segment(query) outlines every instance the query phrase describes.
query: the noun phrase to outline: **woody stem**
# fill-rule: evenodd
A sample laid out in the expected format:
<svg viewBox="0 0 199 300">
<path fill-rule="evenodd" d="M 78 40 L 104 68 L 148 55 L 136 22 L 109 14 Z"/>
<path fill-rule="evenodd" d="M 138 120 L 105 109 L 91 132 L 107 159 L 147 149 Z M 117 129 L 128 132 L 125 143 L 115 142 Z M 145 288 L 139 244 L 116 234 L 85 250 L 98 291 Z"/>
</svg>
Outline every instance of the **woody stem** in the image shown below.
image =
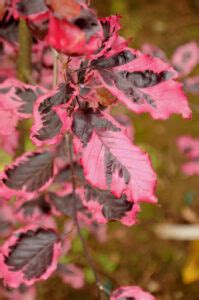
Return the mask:
<svg viewBox="0 0 199 300">
<path fill-rule="evenodd" d="M 93 273 L 95 280 L 96 286 L 98 287 L 99 295 L 99 299 L 101 299 L 101 291 L 102 291 L 107 294 L 107 292 L 104 288 L 102 283 L 100 281 L 97 273 L 94 267 L 93 262 L 87 247 L 86 242 L 82 234 L 81 229 L 78 218 L 77 214 L 77 210 L 76 203 L 77 205 L 76 186 L 76 182 L 75 169 L 73 161 L 73 152 L 72 139 L 72 135 L 70 135 L 69 138 L 69 155 L 71 170 L 72 178 L 73 198 L 74 199 L 73 204 L 73 218 L 76 225 L 78 234 L 82 245 L 83 250 L 89 266 Z"/>
</svg>

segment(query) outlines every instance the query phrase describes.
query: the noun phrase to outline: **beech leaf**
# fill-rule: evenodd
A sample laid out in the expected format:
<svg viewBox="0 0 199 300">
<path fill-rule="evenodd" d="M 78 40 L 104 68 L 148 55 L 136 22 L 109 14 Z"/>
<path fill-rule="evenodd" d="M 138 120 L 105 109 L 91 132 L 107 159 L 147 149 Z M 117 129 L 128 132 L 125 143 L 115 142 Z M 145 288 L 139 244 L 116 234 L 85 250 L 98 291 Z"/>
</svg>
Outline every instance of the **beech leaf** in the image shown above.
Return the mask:
<svg viewBox="0 0 199 300">
<path fill-rule="evenodd" d="M 83 287 L 84 283 L 84 273 L 81 269 L 76 266 L 72 264 L 62 265 L 64 264 L 59 264 L 58 267 L 58 273 L 62 279 L 65 284 L 68 284 L 72 286 L 73 288 L 78 289 Z"/>
<path fill-rule="evenodd" d="M 56 193 L 50 192 L 48 194 L 48 200 L 51 205 L 55 208 L 55 213 L 68 216 L 73 217 L 75 212 L 74 211 L 75 207 L 78 214 L 80 212 L 84 213 L 86 209 L 82 201 L 83 190 L 79 187 L 76 191 L 75 197 L 73 194 L 71 185 L 67 185 L 69 186 L 65 186 L 64 190 L 58 191 Z M 75 206 L 74 205 L 75 202 Z"/>
<path fill-rule="evenodd" d="M 48 33 L 46 37 L 46 42 L 52 47 L 68 55 L 79 55 L 86 54 L 90 55 L 97 50 L 102 41 L 102 31 L 100 23 L 97 18 L 93 11 L 88 8 L 84 5 L 81 10 L 78 16 L 77 16 L 71 20 L 66 18 L 61 18 L 56 17 L 56 12 L 55 15 L 52 12 L 49 17 L 49 28 Z"/>
<path fill-rule="evenodd" d="M 112 194 L 110 192 L 92 188 L 91 186 L 87 185 L 85 188 L 84 198 L 84 203 L 92 214 L 93 218 L 99 223 L 104 224 L 109 221 L 118 220 L 125 225 L 130 226 L 136 223 L 136 214 L 140 211 L 138 203 L 134 203 L 127 201 L 125 193 L 119 198 L 117 198 Z"/>
<path fill-rule="evenodd" d="M 66 84 L 62 83 L 53 90 L 42 96 L 38 99 L 35 105 L 34 110 L 34 116 L 35 122 L 32 128 L 31 138 L 35 144 L 39 146 L 45 143 L 51 144 L 58 143 L 61 139 L 66 130 L 70 127 L 70 119 L 68 116 L 67 110 L 72 102 L 76 94 L 75 88 L 73 88 L 70 84 Z"/>
<path fill-rule="evenodd" d="M 5 284 L 13 288 L 19 287 L 22 283 L 29 286 L 33 284 L 37 281 L 48 278 L 57 267 L 57 261 L 60 254 L 60 250 L 61 246 L 60 240 L 57 234 L 51 229 L 44 228 L 38 227 L 32 225 L 19 230 L 14 233 L 4 244 L 1 248 L 0 259 L 1 278 L 3 278 Z"/>
<path fill-rule="evenodd" d="M 34 221 L 39 219 L 45 215 L 47 216 L 50 214 L 51 210 L 50 204 L 46 201 L 45 196 L 42 194 L 37 197 L 32 198 L 27 200 L 25 197 L 25 199 L 17 200 L 16 213 L 17 218 L 21 221 L 24 222 L 34 222 Z"/>
<path fill-rule="evenodd" d="M 92 64 L 98 70 L 99 78 L 101 78 L 102 84 L 115 96 L 130 109 L 135 112 L 138 113 L 148 112 L 155 119 L 167 119 L 172 114 L 176 113 L 180 114 L 185 118 L 190 118 L 191 114 L 191 111 L 188 105 L 187 99 L 182 90 L 182 85 L 174 80 L 177 76 L 176 71 L 170 66 L 156 57 L 151 57 L 147 55 L 143 55 L 128 48 L 127 48 L 109 57 L 105 56 L 93 61 Z"/>
<path fill-rule="evenodd" d="M 32 117 L 33 109 L 34 104 L 39 96 L 46 92 L 46 89 L 37 85 L 33 86 L 33 85 L 26 84 L 18 80 L 13 78 L 10 78 L 6 80 L 1 84 L 0 85 L 0 96 L 4 101 L 3 106 L 4 104 L 5 109 L 8 109 L 13 110 L 13 114 L 17 116 L 22 119 Z"/>
<path fill-rule="evenodd" d="M 192 70 L 199 62 L 199 46 L 197 42 L 190 42 L 184 45 L 183 45 L 176 49 L 175 53 L 173 55 L 172 59 L 172 63 L 175 68 L 179 73 L 182 76 L 188 75 Z"/>
<path fill-rule="evenodd" d="M 195 175 L 199 175 L 199 140 L 198 138 L 194 138 L 190 136 L 182 136 L 178 138 L 177 143 L 180 150 L 189 160 L 188 162 L 183 164 L 182 169 L 182 170 L 186 175 L 190 176 Z"/>
<path fill-rule="evenodd" d="M 83 144 L 82 153 L 82 163 L 85 176 L 89 183 L 95 187 L 105 190 L 110 190 L 116 197 L 120 197 L 124 193 L 129 201 L 141 201 L 156 202 L 156 198 L 154 195 L 154 189 L 156 181 L 156 176 L 152 168 L 148 155 L 142 152 L 138 147 L 134 146 L 126 135 L 122 127 L 111 117 L 103 113 L 99 112 L 77 110 L 73 115 L 73 120 L 72 129 L 75 135 Z"/>
<path fill-rule="evenodd" d="M 46 188 L 47 185 L 49 185 L 54 175 L 54 159 L 52 153 L 48 151 L 44 151 L 42 152 L 30 152 L 23 155 L 14 162 L 13 164 L 6 168 L 5 173 L 3 177 L 3 182 L 9 189 L 21 192 L 34 192 Z"/>
</svg>

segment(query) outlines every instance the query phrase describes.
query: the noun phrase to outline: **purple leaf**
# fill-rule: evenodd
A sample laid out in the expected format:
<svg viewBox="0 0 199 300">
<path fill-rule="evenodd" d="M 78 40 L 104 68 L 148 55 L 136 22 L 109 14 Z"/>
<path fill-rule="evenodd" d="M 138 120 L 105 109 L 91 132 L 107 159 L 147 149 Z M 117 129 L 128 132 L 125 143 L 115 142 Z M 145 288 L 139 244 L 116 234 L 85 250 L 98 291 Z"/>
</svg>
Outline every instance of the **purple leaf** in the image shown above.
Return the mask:
<svg viewBox="0 0 199 300">
<path fill-rule="evenodd" d="M 105 224 L 109 221 L 115 220 L 119 220 L 124 225 L 130 226 L 136 223 L 136 216 L 140 209 L 138 204 L 127 201 L 125 193 L 119 198 L 117 198 L 112 194 L 110 192 L 92 188 L 91 186 L 87 185 L 85 188 L 84 203 L 92 214 L 93 218 L 94 219 L 101 224 Z"/>
<path fill-rule="evenodd" d="M 24 118 L 28 118 L 32 117 L 34 103 L 36 102 L 37 98 L 46 92 L 46 89 L 37 85 L 35 86 L 34 86 L 26 84 L 16 79 L 10 78 L 6 80 L 1 84 L 0 85 L 0 97 L 2 97 L 3 98 L 5 103 L 4 105 L 8 110 L 8 108 L 13 110 L 15 115 L 19 118 L 23 119 Z"/>
<path fill-rule="evenodd" d="M 60 254 L 60 246 L 61 248 L 60 240 L 58 236 L 53 230 L 40 227 L 37 227 L 32 225 L 19 230 L 14 233 L 4 244 L 1 249 L 0 258 L 0 265 L 1 273 L 0 275 L 3 279 L 5 284 L 13 288 L 17 288 L 23 283 L 29 286 L 33 284 L 37 281 L 48 278 L 57 267 L 57 261 Z"/>
<path fill-rule="evenodd" d="M 72 129 L 77 138 L 83 143 L 82 154 L 82 163 L 86 179 L 95 187 L 105 190 L 109 190 L 119 198 L 124 193 L 129 201 L 143 201 L 156 202 L 156 198 L 154 195 L 154 189 L 156 181 L 156 177 L 149 160 L 148 156 L 137 147 L 132 144 L 119 124 L 109 116 L 104 113 L 94 112 L 92 110 L 86 111 L 77 110 L 73 115 L 73 120 Z"/>
<path fill-rule="evenodd" d="M 22 222 L 26 222 L 24 223 L 30 222 L 28 223 L 33 222 L 40 219 L 44 216 L 48 216 L 49 215 L 51 211 L 51 207 L 49 203 L 46 201 L 45 197 L 46 196 L 42 194 L 37 197 L 36 197 L 29 199 L 24 198 L 17 200 L 16 211 L 16 217 Z"/>
<path fill-rule="evenodd" d="M 42 152 L 30 152 L 23 155 L 19 158 L 10 166 L 6 168 L 4 177 L 3 178 L 3 182 L 9 189 L 21 192 L 33 192 L 41 190 L 46 188 L 46 186 L 50 184 L 54 175 L 54 159 L 52 153 L 48 151 Z"/>
<path fill-rule="evenodd" d="M 198 93 L 199 95 L 199 75 L 198 75 L 196 76 L 195 76 L 188 78 L 184 80 L 184 87 L 186 92 L 192 93 L 197 95 Z"/>
<path fill-rule="evenodd" d="M 132 52 L 133 56 L 127 55 L 132 58 L 129 62 L 125 55 L 121 60 L 120 58 L 121 52 L 118 53 L 119 57 L 115 62 L 117 66 L 113 67 L 110 62 L 112 58 L 117 57 L 116 55 L 107 59 L 107 69 L 106 66 L 106 60 L 104 60 L 103 68 L 98 68 L 95 62 L 95 64 L 98 69 L 98 73 L 103 85 L 124 104 L 130 109 L 135 112 L 138 113 L 148 112 L 155 119 L 167 119 L 172 113 L 179 113 L 185 118 L 190 118 L 191 114 L 191 111 L 188 105 L 187 100 L 182 90 L 181 84 L 173 80 L 176 78 L 177 74 L 169 65 L 161 61 L 160 59 L 151 57 L 147 55 L 143 55 L 128 48 L 122 52 Z M 109 63 L 111 66 L 109 69 Z"/>
<path fill-rule="evenodd" d="M 151 44 L 146 43 L 142 45 L 141 51 L 145 54 L 147 54 L 154 57 L 157 57 L 163 60 L 163 61 L 167 61 L 166 55 L 161 49 L 156 46 Z"/>
<path fill-rule="evenodd" d="M 175 53 L 173 55 L 172 59 L 172 63 L 174 67 L 179 73 L 181 76 L 185 76 L 189 74 L 192 70 L 199 62 L 199 48 L 198 43 L 194 42 L 190 42 L 184 45 L 183 45 L 176 49 Z"/>
<path fill-rule="evenodd" d="M 66 84 L 62 83 L 57 87 L 53 90 L 46 94 L 40 97 L 37 101 L 34 108 L 34 114 L 35 122 L 32 128 L 31 138 L 35 144 L 39 146 L 45 143 L 51 144 L 58 143 L 61 139 L 63 135 L 70 126 L 70 118 L 68 114 L 67 110 L 74 99 L 76 95 L 75 89 L 70 84 Z"/>
<path fill-rule="evenodd" d="M 189 158 L 189 160 L 188 162 L 183 164 L 182 166 L 182 170 L 186 175 L 190 176 L 195 175 L 199 175 L 199 140 L 198 138 L 194 138 L 190 136 L 182 136 L 178 138 L 177 143 L 180 150 L 180 151 L 184 153 L 187 158 Z"/>
<path fill-rule="evenodd" d="M 15 0 L 12 2 L 16 2 L 16 6 L 15 8 L 20 16 L 27 17 L 33 17 L 47 12 L 48 10 L 47 6 L 46 5 L 44 0 L 28 0 L 30 1 L 22 0 Z"/>
</svg>

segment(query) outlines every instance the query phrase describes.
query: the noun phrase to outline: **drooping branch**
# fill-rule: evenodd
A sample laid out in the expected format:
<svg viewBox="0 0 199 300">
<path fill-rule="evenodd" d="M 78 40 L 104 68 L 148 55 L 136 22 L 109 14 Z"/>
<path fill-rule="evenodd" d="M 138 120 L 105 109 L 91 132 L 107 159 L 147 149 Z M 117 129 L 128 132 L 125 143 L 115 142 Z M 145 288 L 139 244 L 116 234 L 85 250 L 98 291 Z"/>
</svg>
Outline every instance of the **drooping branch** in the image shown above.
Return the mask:
<svg viewBox="0 0 199 300">
<path fill-rule="evenodd" d="M 73 218 L 76 225 L 78 234 L 83 248 L 84 254 L 86 258 L 90 268 L 92 270 L 95 280 L 95 282 L 99 292 L 99 299 L 103 299 L 101 297 L 101 292 L 103 292 L 107 295 L 109 295 L 108 291 L 106 290 L 100 280 L 93 264 L 93 262 L 89 252 L 85 241 L 83 236 L 81 232 L 81 229 L 77 215 L 77 210 L 76 205 L 77 203 L 76 198 L 77 200 L 76 193 L 76 183 L 75 168 L 73 162 L 73 150 L 72 141 L 72 137 L 70 134 L 69 139 L 69 155 L 71 170 L 72 179 L 73 197 L 74 200 L 73 205 L 73 214 L 74 214 Z"/>
<path fill-rule="evenodd" d="M 53 88 L 56 87 L 58 80 L 58 52 L 53 48 L 52 47 L 53 61 Z"/>
</svg>

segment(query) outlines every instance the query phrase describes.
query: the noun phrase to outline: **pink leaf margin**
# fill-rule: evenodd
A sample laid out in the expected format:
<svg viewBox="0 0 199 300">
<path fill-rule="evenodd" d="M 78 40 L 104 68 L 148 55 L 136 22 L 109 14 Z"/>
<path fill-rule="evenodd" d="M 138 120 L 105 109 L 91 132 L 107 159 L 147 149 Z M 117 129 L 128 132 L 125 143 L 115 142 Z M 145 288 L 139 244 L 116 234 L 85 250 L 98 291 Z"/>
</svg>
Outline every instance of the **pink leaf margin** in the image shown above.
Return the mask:
<svg viewBox="0 0 199 300">
<path fill-rule="evenodd" d="M 15 245 L 18 239 L 18 237 L 21 233 L 25 233 L 29 230 L 35 231 L 39 228 L 38 227 L 37 225 L 30 225 L 26 227 L 25 227 L 14 232 L 12 236 L 4 243 L 0 250 L 0 268 L 1 272 L 0 274 L 0 278 L 4 278 L 3 279 L 4 284 L 10 286 L 8 287 L 16 288 L 20 286 L 22 284 L 29 286 L 33 285 L 34 283 L 41 280 L 45 280 L 56 270 L 57 266 L 57 262 L 59 257 L 61 253 L 61 242 L 56 242 L 53 247 L 53 256 L 52 263 L 41 277 L 37 279 L 37 278 L 29 280 L 25 278 L 24 279 L 24 275 L 22 271 L 11 271 L 4 261 L 7 256 L 9 255 L 10 249 L 11 247 Z M 48 230 L 48 229 L 43 227 L 43 229 Z"/>
<path fill-rule="evenodd" d="M 43 126 L 42 118 L 40 113 L 39 112 L 39 107 L 42 102 L 49 97 L 53 97 L 59 90 L 59 86 L 55 87 L 54 89 L 43 95 L 38 98 L 34 106 L 33 114 L 34 122 L 34 123 L 31 129 L 31 133 L 30 137 L 33 142 L 36 146 L 42 146 L 47 144 L 49 145 L 58 144 L 61 140 L 65 132 L 70 129 L 71 124 L 71 120 L 70 119 L 67 115 L 66 109 L 70 104 L 73 99 L 74 99 L 78 92 L 76 88 L 72 85 L 73 88 L 75 88 L 74 92 L 71 97 L 69 101 L 65 104 L 57 105 L 53 106 L 52 109 L 57 114 L 59 118 L 62 123 L 62 126 L 60 132 L 55 136 L 53 138 L 47 139 L 43 141 L 38 140 L 35 136 L 37 133 Z"/>
<path fill-rule="evenodd" d="M 53 176 L 38 190 L 34 192 L 29 192 L 25 190 L 25 185 L 24 188 L 22 190 L 18 190 L 12 189 L 8 187 L 4 184 L 2 180 L 4 179 L 8 179 L 8 178 L 5 172 L 9 169 L 11 169 L 20 164 L 20 162 L 23 162 L 28 161 L 28 156 L 36 152 L 37 153 L 41 153 L 41 154 L 46 151 L 38 150 L 37 151 L 29 152 L 27 152 L 21 156 L 16 159 L 13 163 L 9 165 L 5 168 L 4 172 L 0 173 L 0 179 L 2 183 L 2 190 L 3 192 L 8 193 L 9 197 L 15 196 L 15 195 L 27 197 L 27 195 L 31 195 L 29 196 L 34 197 L 38 192 L 46 190 L 48 186 L 50 186 L 53 181 L 54 177 L 55 176 L 57 172 L 57 168 L 55 163 L 53 161 Z"/>
<path fill-rule="evenodd" d="M 83 202 L 84 204 L 92 214 L 92 217 L 97 223 L 102 224 L 107 224 L 109 221 L 109 220 L 105 218 L 102 212 L 103 206 L 103 205 L 94 200 L 86 201 L 83 196 Z M 127 226 L 131 226 L 137 223 L 137 215 L 140 211 L 140 207 L 138 203 L 134 203 L 132 208 L 130 211 L 126 212 L 124 216 L 120 219 L 112 219 L 111 221 L 117 221 L 122 222 L 120 223 Z"/>
<path fill-rule="evenodd" d="M 181 76 L 185 76 L 189 74 L 192 70 L 199 62 L 199 45 L 197 42 L 193 41 L 188 43 L 187 43 L 177 48 L 173 55 L 171 60 L 173 65 L 173 66 L 177 68 L 180 75 Z M 187 54 L 187 58 L 185 58 L 186 56 Z"/>
</svg>

